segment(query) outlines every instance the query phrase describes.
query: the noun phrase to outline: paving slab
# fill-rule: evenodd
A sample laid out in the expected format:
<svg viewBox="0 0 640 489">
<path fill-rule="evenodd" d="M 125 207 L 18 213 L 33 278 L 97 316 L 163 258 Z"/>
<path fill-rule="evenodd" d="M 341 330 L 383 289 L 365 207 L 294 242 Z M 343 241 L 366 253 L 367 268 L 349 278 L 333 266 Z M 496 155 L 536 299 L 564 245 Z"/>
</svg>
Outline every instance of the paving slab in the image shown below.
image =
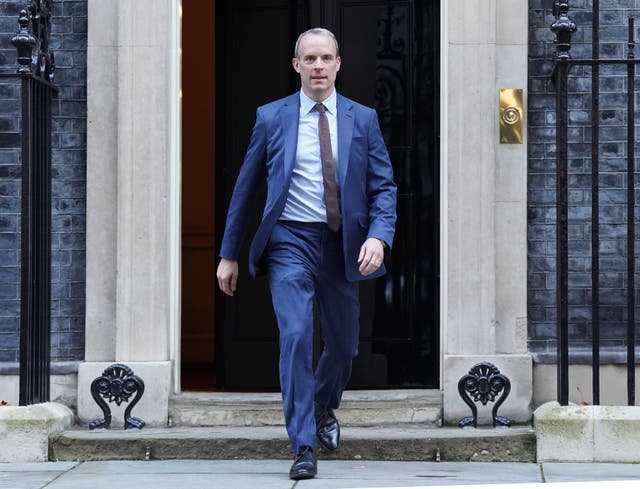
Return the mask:
<svg viewBox="0 0 640 489">
<path fill-rule="evenodd" d="M 194 489 L 198 488 L 240 489 L 249 488 L 272 489 L 290 489 L 295 483 L 287 478 L 290 463 L 282 460 L 228 461 L 189 461 L 173 460 L 171 461 L 151 461 L 147 462 L 133 461 L 86 462 L 48 486 L 47 489 L 97 489 L 118 487 L 120 489 L 143 489 L 147 488 L 160 489 Z"/>
<path fill-rule="evenodd" d="M 38 471 L 40 472 L 23 472 L 18 475 L 14 473 L 0 473 L 0 489 L 38 489 L 45 486 L 49 482 L 55 479 L 60 473 L 54 472 Z"/>
<path fill-rule="evenodd" d="M 515 463 L 503 463 L 419 462 L 384 462 L 364 461 L 360 462 L 336 461 L 319 461 L 319 476 L 315 479 L 301 482 L 295 489 L 375 488 L 406 487 L 418 488 L 423 487 L 479 484 L 541 482 L 541 473 L 537 464 Z"/>
<path fill-rule="evenodd" d="M 578 481 L 604 481 L 627 480 L 636 480 L 640 483 L 640 464 L 618 463 L 544 463 L 543 468 L 545 480 L 551 483 L 555 482 Z"/>
<path fill-rule="evenodd" d="M 0 473 L 11 472 L 65 472 L 77 466 L 80 463 L 71 461 L 69 462 L 47 462 L 39 463 L 41 462 L 33 463 L 0 463 Z"/>
<path fill-rule="evenodd" d="M 78 464 L 74 462 L 60 462 L 58 463 L 0 463 L 0 489 L 39 489 L 74 467 Z"/>
</svg>

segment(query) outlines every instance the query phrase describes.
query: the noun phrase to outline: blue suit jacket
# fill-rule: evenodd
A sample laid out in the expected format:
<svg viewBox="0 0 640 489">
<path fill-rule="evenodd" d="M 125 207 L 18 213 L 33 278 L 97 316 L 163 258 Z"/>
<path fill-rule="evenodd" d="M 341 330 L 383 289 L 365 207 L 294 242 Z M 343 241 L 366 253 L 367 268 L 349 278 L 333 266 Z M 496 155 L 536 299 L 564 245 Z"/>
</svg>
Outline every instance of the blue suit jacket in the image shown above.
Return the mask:
<svg viewBox="0 0 640 489">
<path fill-rule="evenodd" d="M 365 278 L 358 270 L 357 260 L 361 246 L 368 237 L 383 239 L 390 247 L 393 240 L 396 217 L 396 192 L 391 163 L 380 131 L 376 111 L 337 94 L 338 155 L 337 172 L 340 194 L 346 279 L 352 281 L 378 277 L 385 273 L 384 266 Z M 258 108 L 255 124 L 248 149 L 231 198 L 220 254 L 222 258 L 237 260 L 241 243 L 259 184 L 265 177 L 267 182 L 267 198 L 261 222 L 251 244 L 249 260 L 250 273 L 254 276 L 265 272 L 262 258 L 273 228 L 285 206 L 297 148 L 300 95 L 296 93 Z"/>
</svg>

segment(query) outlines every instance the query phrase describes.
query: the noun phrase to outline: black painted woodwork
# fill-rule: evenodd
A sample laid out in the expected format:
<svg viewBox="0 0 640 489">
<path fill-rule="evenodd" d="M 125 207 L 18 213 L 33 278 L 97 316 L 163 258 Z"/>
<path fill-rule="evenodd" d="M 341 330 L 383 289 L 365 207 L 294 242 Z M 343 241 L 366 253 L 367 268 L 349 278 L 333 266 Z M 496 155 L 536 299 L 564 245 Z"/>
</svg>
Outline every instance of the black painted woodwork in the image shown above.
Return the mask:
<svg viewBox="0 0 640 489">
<path fill-rule="evenodd" d="M 389 272 L 385 278 L 362 282 L 360 352 L 355 363 L 350 388 L 421 387 L 438 387 L 439 368 L 439 2 L 433 0 L 393 1 L 324 1 L 247 0 L 234 2 L 218 2 L 216 16 L 217 103 L 216 161 L 217 235 L 221 237 L 228 203 L 250 136 L 257 106 L 299 90 L 298 76 L 291 67 L 294 43 L 299 33 L 313 26 L 327 27 L 335 33 L 339 41 L 342 64 L 337 83 L 339 93 L 377 109 L 383 134 L 391 156 L 398 193 L 398 218 L 396 238 L 387 265 Z M 257 197 L 256 208 L 241 255 L 239 288 L 234 298 L 216 298 L 216 374 L 222 387 L 230 389 L 277 389 L 277 326 L 272 308 L 266 279 L 251 280 L 247 263 L 249 238 L 258 224 L 265 197 L 264 188 Z M 316 353 L 321 347 L 318 331 Z"/>
</svg>

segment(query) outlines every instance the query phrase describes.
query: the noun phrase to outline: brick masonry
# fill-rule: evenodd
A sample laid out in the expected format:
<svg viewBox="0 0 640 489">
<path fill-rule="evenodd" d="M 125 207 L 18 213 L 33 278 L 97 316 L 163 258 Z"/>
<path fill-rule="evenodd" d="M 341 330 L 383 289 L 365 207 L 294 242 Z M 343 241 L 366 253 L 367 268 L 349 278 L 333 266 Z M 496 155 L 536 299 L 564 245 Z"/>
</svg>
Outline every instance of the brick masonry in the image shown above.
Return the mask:
<svg viewBox="0 0 640 489">
<path fill-rule="evenodd" d="M 537 360 L 551 359 L 549 354 L 555 351 L 556 326 L 555 205 L 555 92 L 550 78 L 555 48 L 553 42 L 554 36 L 549 27 L 554 19 L 551 12 L 551 0 L 530 0 L 529 21 L 528 150 L 528 291 L 529 349 Z M 623 361 L 627 319 L 626 228 L 627 205 L 626 146 L 627 117 L 626 102 L 626 67 L 602 67 L 600 79 L 600 212 L 600 272 L 601 344 L 609 352 L 608 359 L 616 361 Z M 575 353 L 591 348 L 591 69 L 577 67 L 572 69 L 569 85 L 569 270 L 569 339 Z M 627 51 L 627 21 L 629 14 L 640 20 L 640 0 L 600 0 L 600 57 L 623 57 Z M 572 0 L 570 15 L 578 27 L 571 52 L 573 58 L 591 58 L 592 1 L 588 0 Z M 640 126 L 639 96 L 636 91 L 636 125 Z M 640 252 L 639 233 L 636 229 L 636 253 Z M 636 216 L 640 216 L 638 204 L 640 200 L 636 195 Z M 636 275 L 636 287 L 640 286 L 640 275 Z M 636 155 L 640 154 L 640 145 L 636 145 Z M 640 318 L 640 308 L 635 317 Z M 637 303 L 640 296 L 636 290 Z"/>
<path fill-rule="evenodd" d="M 84 354 L 85 279 L 86 156 L 86 100 L 87 0 L 53 0 L 54 11 L 51 46 L 56 62 L 55 82 L 61 89 L 53 102 L 52 143 L 52 325 L 51 345 L 52 361 L 59 362 L 83 360 Z M 18 363 L 19 355 L 20 231 L 20 148 L 19 88 L 16 81 L 0 80 L 0 362 Z M 0 72 L 15 72 L 16 52 L 10 42 L 18 27 L 18 12 L 26 5 L 27 1 L 0 1 Z"/>
</svg>

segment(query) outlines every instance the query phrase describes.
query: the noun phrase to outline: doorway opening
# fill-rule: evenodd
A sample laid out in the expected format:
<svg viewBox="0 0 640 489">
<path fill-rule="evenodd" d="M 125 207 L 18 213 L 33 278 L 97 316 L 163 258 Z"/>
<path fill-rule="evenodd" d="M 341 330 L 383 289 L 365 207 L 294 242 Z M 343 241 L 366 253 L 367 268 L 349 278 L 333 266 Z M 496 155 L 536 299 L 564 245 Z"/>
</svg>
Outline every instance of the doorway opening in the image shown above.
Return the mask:
<svg viewBox="0 0 640 489">
<path fill-rule="evenodd" d="M 216 290 L 215 267 L 227 206 L 249 139 L 258 106 L 299 90 L 299 81 L 290 63 L 297 34 L 313 26 L 330 28 L 338 38 L 342 63 L 336 89 L 347 97 L 376 108 L 398 186 L 398 219 L 395 243 L 387 264 L 388 276 L 361 284 L 361 323 L 360 352 L 355 361 L 350 388 L 438 388 L 439 382 L 439 135 L 440 1 L 420 0 L 378 2 L 346 0 L 300 2 L 293 0 L 240 0 L 215 3 L 183 0 L 183 212 L 182 383 L 184 390 L 278 390 L 277 329 L 266 279 L 251 280 L 247 263 L 249 238 L 258 224 L 266 192 L 260 190 L 240 259 L 240 276 L 237 296 L 229 299 Z"/>
<path fill-rule="evenodd" d="M 181 384 L 183 390 L 214 390 L 218 384 L 215 366 L 215 306 L 216 302 L 215 277 L 216 236 L 215 231 L 215 117 L 216 111 L 215 88 L 215 3 L 195 0 L 182 0 L 182 240 L 182 251 Z"/>
</svg>

